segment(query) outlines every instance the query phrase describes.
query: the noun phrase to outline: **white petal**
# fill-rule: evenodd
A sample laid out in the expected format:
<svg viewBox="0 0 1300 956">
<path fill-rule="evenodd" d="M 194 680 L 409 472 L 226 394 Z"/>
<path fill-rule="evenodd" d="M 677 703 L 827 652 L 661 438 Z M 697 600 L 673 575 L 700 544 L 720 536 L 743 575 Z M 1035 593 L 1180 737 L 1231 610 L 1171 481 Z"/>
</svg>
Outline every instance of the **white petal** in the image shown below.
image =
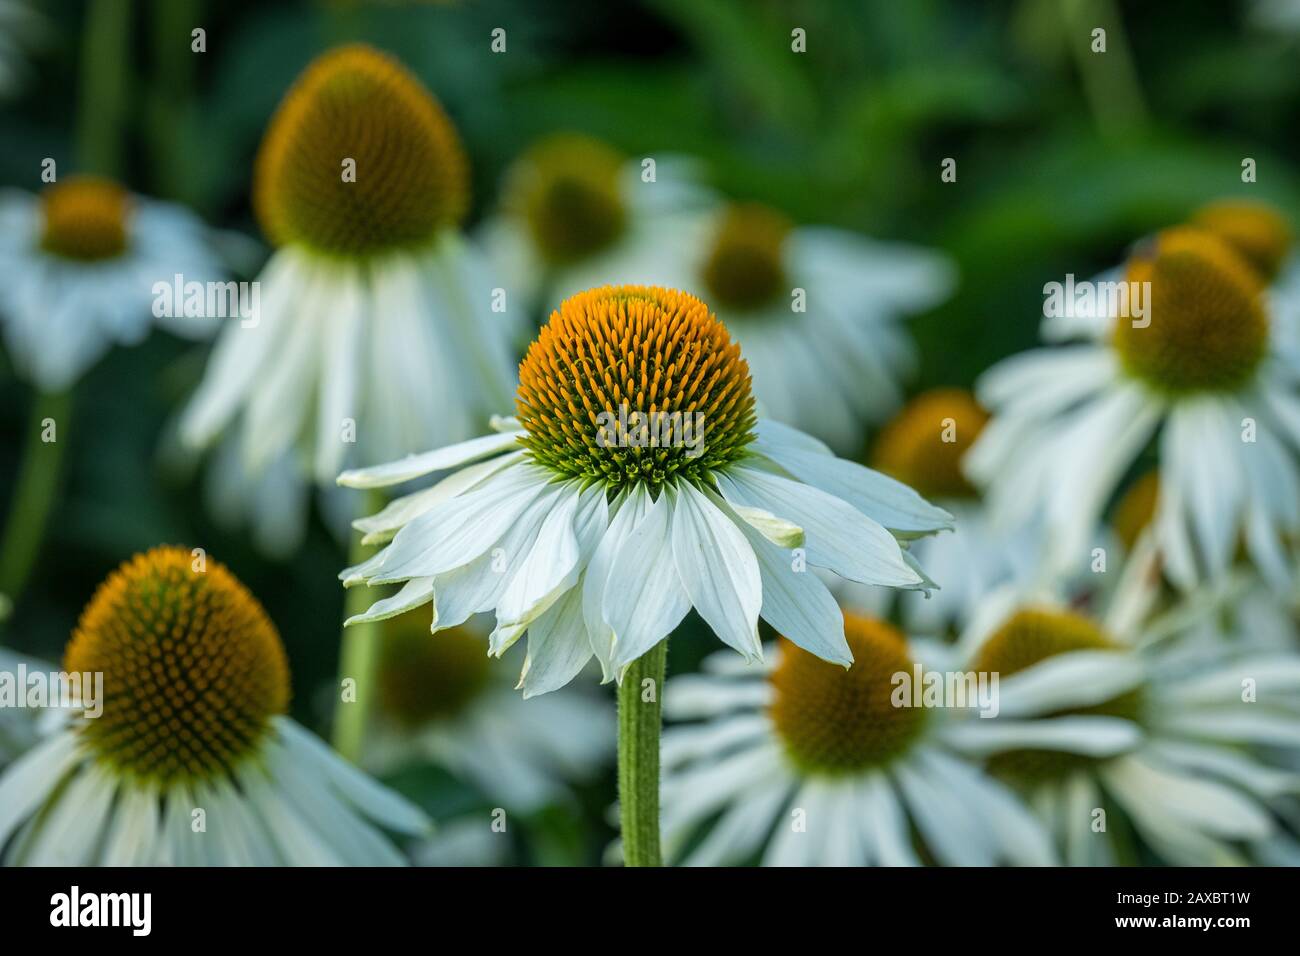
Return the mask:
<svg viewBox="0 0 1300 956">
<path fill-rule="evenodd" d="M 622 499 L 614 503 L 614 515 L 593 554 L 584 577 L 583 598 L 583 612 L 588 635 L 594 653 L 601 664 L 605 682 L 614 679 L 612 659 L 614 633 L 603 617 L 604 596 L 614 558 L 626 537 L 631 533 L 650 503 L 650 498 L 642 485 L 638 484 Z"/>
<path fill-rule="evenodd" d="M 1006 717 L 1031 716 L 1102 703 L 1138 686 L 1145 679 L 1145 672 L 1138 660 L 1131 655 L 1112 651 L 1078 651 L 1052 657 L 1022 671 L 1000 679 L 998 691 L 999 714 Z"/>
<path fill-rule="evenodd" d="M 623 541 L 613 559 L 602 600 L 602 617 L 614 633 L 612 664 L 620 671 L 656 645 L 679 624 L 691 607 L 691 601 L 678 577 L 671 538 L 674 517 L 672 497 L 665 487 L 632 531 Z"/>
<path fill-rule="evenodd" d="M 1000 718 L 971 718 L 955 722 L 942 730 L 945 742 L 969 755 L 982 756 L 1007 750 L 1026 749 L 1048 749 L 1101 757 L 1129 751 L 1141 743 L 1142 735 L 1136 724 L 1120 718 L 1095 716 L 1075 716 L 1019 721 Z"/>
<path fill-rule="evenodd" d="M 90 764 L 70 779 L 60 791 L 54 804 L 43 811 L 38 832 L 24 853 L 24 864 L 35 866 L 82 866 L 96 862 L 93 853 L 99 842 L 117 788 L 114 780 L 96 764 Z"/>
<path fill-rule="evenodd" d="M 815 574 L 805 570 L 796 570 L 789 552 L 777 547 L 753 528 L 738 523 L 753 550 L 760 570 L 762 594 L 761 616 L 782 636 L 822 659 L 846 666 L 852 663 L 853 658 L 845 637 L 843 613 L 828 589 Z M 726 502 L 721 502 L 718 507 L 727 509 Z"/>
<path fill-rule="evenodd" d="M 498 655 L 516 639 L 534 618 L 548 607 L 575 580 L 581 556 L 575 525 L 581 494 L 576 486 L 570 486 L 561 492 L 544 519 L 527 555 L 505 589 L 497 606 L 497 629 L 513 631 L 510 638 L 493 646 L 493 653 Z"/>
<path fill-rule="evenodd" d="M 721 640 L 748 658 L 761 659 L 762 650 L 757 631 L 757 624 L 762 602 L 762 584 L 756 555 L 740 529 L 700 492 L 686 481 L 674 489 L 666 486 L 663 493 L 672 497 L 671 545 L 681 585 L 699 614 Z"/>
<path fill-rule="evenodd" d="M 886 866 L 919 866 L 921 862 L 913 849 L 910 825 L 890 782 L 884 773 L 878 771 L 867 774 L 859 783 L 859 791 L 863 806 L 866 839 L 870 840 L 873 857 Z"/>
<path fill-rule="evenodd" d="M 317 738 L 287 718 L 277 718 L 274 724 L 285 746 L 317 768 L 336 790 L 370 819 L 386 828 L 401 833 L 422 834 L 430 830 L 430 821 L 420 809 L 394 791 L 380 784 L 343 760 Z"/>
<path fill-rule="evenodd" d="M 1255 802 L 1228 787 L 1202 779 L 1160 770 L 1135 757 L 1108 762 L 1101 771 L 1110 789 L 1128 810 L 1135 804 L 1141 804 L 1191 829 L 1235 839 L 1264 839 L 1274 829 L 1269 815 Z"/>
<path fill-rule="evenodd" d="M 411 455 L 397 461 L 373 467 L 347 471 L 337 477 L 338 484 L 358 488 L 375 488 L 398 484 L 433 472 L 461 466 L 495 454 L 517 448 L 519 433 L 511 432 L 479 437 L 424 453 Z"/>
<path fill-rule="evenodd" d="M 81 758 L 78 735 L 69 730 L 55 734 L 15 760 L 0 776 L 0 848 L 26 818 L 37 811 L 63 780 L 66 773 Z"/>
<path fill-rule="evenodd" d="M 428 603 L 434 599 L 434 576 L 428 576 L 409 579 L 397 593 L 374 603 L 365 612 L 348 618 L 345 622 L 345 626 L 360 623 L 386 620 Z"/>
<path fill-rule="evenodd" d="M 465 565 L 489 550 L 548 488 L 546 474 L 531 466 L 519 466 L 504 471 L 470 492 L 440 503 L 401 529 L 385 552 L 383 566 L 371 583 L 390 583 L 408 578 L 440 574 Z"/>
<path fill-rule="evenodd" d="M 527 651 L 519 683 L 525 700 L 558 689 L 575 678 L 593 655 L 582 612 L 583 588 L 581 583 L 568 591 L 528 628 Z"/>
<path fill-rule="evenodd" d="M 897 541 L 885 528 L 840 499 L 811 486 L 753 468 L 735 467 L 718 476 L 719 485 L 726 500 L 770 511 L 802 527 L 809 563 L 835 571 L 842 577 L 863 583 L 905 587 L 920 583 L 921 579 L 904 561 Z"/>
<path fill-rule="evenodd" d="M 953 794 L 959 794 L 973 815 L 984 822 L 1000 849 L 999 857 L 1016 866 L 1052 866 L 1058 863 L 1047 832 L 1040 823 L 1010 791 L 978 770 L 937 751 L 927 751 L 921 758 L 935 774 L 949 781 L 948 788 Z"/>
<path fill-rule="evenodd" d="M 901 761 L 892 768 L 892 775 L 897 779 L 908 806 L 927 847 L 938 862 L 951 866 L 990 866 L 997 862 L 984 821 L 975 817 L 970 807 L 963 803 L 962 796 L 948 791 L 941 780 L 935 779 L 925 766 L 909 761 Z"/>
<path fill-rule="evenodd" d="M 521 451 L 502 455 L 458 469 L 428 488 L 394 499 L 376 514 L 354 520 L 352 526 L 366 534 L 362 544 L 380 543 L 390 539 L 402 527 L 440 502 L 464 493 L 479 485 L 504 468 L 518 463 L 525 454 Z"/>
<path fill-rule="evenodd" d="M 150 859 L 161 829 L 159 808 L 160 796 L 151 786 L 127 785 L 119 789 L 118 803 L 105 839 L 102 861 L 105 866 L 122 866 L 143 865 Z"/>
<path fill-rule="evenodd" d="M 359 346 L 364 327 L 363 297 L 360 287 L 354 283 L 343 283 L 339 290 L 339 296 L 319 318 L 324 327 L 316 333 L 322 337 L 314 471 L 317 482 L 326 483 L 335 477 L 347 451 L 344 435 L 344 420 L 358 421 Z"/>
<path fill-rule="evenodd" d="M 760 420 L 757 439 L 750 447 L 800 480 L 846 502 L 876 522 L 901 535 L 927 534 L 953 527 L 952 517 L 945 511 L 930 504 L 911 488 L 861 465 L 824 454 L 798 449 L 789 441 L 771 441 L 771 423 Z"/>
<path fill-rule="evenodd" d="M 202 382 L 182 416 L 180 429 L 183 440 L 193 446 L 205 446 L 231 419 L 264 373 L 265 364 L 273 359 L 290 327 L 295 300 L 302 295 L 309 273 L 300 256 L 290 248 L 273 255 L 260 278 L 264 293 L 259 323 L 248 326 L 235 322 L 228 323 L 215 346 Z"/>
</svg>

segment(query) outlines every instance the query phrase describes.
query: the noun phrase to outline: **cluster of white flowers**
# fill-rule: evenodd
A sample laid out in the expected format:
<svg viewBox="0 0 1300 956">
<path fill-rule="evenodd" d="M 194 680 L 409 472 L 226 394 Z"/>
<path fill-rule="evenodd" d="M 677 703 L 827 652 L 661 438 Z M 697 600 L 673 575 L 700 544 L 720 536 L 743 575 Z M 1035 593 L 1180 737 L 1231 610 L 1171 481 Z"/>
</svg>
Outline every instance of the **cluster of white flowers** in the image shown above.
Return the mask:
<svg viewBox="0 0 1300 956">
<path fill-rule="evenodd" d="M 174 431 L 194 455 L 212 449 L 213 505 L 273 555 L 299 553 L 312 488 L 375 549 L 339 575 L 368 598 L 346 624 L 369 630 L 362 765 L 382 776 L 413 762 L 438 764 L 503 810 L 537 811 L 613 761 L 616 717 L 598 684 L 650 677 L 649 699 L 667 715 L 660 823 L 668 861 L 692 864 L 857 865 L 1300 863 L 1300 660 L 1294 631 L 1300 513 L 1300 275 L 1283 218 L 1261 205 L 1221 201 L 1143 240 L 1104 282 L 1127 284 L 1144 305 L 1135 316 L 1104 297 L 1045 320 L 1043 348 L 998 363 L 973 386 L 904 395 L 916 358 L 903 319 L 944 301 L 957 275 L 940 253 L 791 222 L 774 209 L 714 192 L 701 166 L 681 157 L 639 161 L 584 135 L 550 136 L 518 159 L 484 225 L 467 236 L 468 164 L 453 123 L 415 77 L 387 54 L 353 44 L 323 54 L 297 79 L 271 120 L 251 179 L 254 210 L 274 250 L 257 280 L 256 307 L 227 320 Z M 67 646 L 65 668 L 104 675 L 97 716 L 70 707 L 37 722 L 0 711 L 0 861 L 22 863 L 361 864 L 501 858 L 501 847 L 432 838 L 426 812 L 349 764 L 288 717 L 289 670 L 278 632 L 259 603 L 223 566 L 170 546 L 128 560 L 95 592 Z M 0 319 L 15 367 L 43 393 L 64 393 L 115 344 L 139 342 L 151 324 L 206 337 L 220 317 L 149 303 L 159 292 L 226 280 L 214 235 L 186 210 L 135 196 L 111 181 L 83 176 L 0 198 Z M 728 649 L 670 680 L 640 670 L 693 613 Z M 866 465 L 853 460 L 876 428 Z"/>
</svg>

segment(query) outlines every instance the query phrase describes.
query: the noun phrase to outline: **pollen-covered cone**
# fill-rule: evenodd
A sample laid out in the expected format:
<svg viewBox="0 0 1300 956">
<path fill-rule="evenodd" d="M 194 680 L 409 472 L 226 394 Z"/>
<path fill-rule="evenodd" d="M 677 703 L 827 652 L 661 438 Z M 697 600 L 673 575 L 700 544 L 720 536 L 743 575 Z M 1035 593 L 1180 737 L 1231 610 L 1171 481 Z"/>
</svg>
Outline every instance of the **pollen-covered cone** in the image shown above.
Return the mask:
<svg viewBox="0 0 1300 956">
<path fill-rule="evenodd" d="M 411 73 L 390 57 L 367 46 L 351 45 L 329 51 L 310 64 L 284 98 L 268 127 L 254 171 L 254 205 L 264 231 L 276 249 L 259 279 L 260 305 L 255 318 L 227 325 L 181 424 L 182 439 L 192 447 L 203 447 L 225 432 L 233 432 L 245 485 L 256 489 L 262 476 L 286 468 L 301 479 L 329 482 L 344 465 L 379 462 L 436 443 L 464 440 L 484 416 L 507 400 L 514 387 L 513 356 L 505 317 L 494 308 L 494 284 L 478 254 L 463 242 L 457 230 L 470 200 L 467 165 L 457 133 L 438 103 Z"/>
<path fill-rule="evenodd" d="M 402 583 L 398 594 L 378 601 L 360 620 L 383 618 L 430 604 L 433 631 L 458 625 L 475 612 L 496 611 L 490 649 L 498 655 L 529 633 L 520 685 L 526 697 L 558 688 L 576 676 L 594 654 L 610 680 L 670 633 L 693 607 L 721 640 L 748 658 L 762 657 L 757 628 L 760 615 L 798 645 L 841 666 L 852 661 L 839 609 L 810 566 L 854 580 L 903 588 L 930 586 L 903 548 L 906 540 L 950 527 L 950 516 L 898 481 L 832 455 L 822 443 L 785 426 L 755 418 L 747 364 L 726 329 L 698 298 L 664 288 L 626 286 L 599 288 L 573 296 L 553 314 L 522 362 L 515 418 L 496 421 L 497 433 L 339 477 L 341 485 L 381 488 L 453 468 L 451 475 L 355 523 L 371 543 L 389 542 L 371 559 L 342 573 L 345 585 Z"/>
<path fill-rule="evenodd" d="M 382 831 L 423 835 L 430 825 L 420 810 L 350 766 L 288 717 L 289 675 L 280 637 L 260 604 L 224 566 L 206 558 L 202 551 L 160 546 L 125 563 L 102 584 L 83 613 L 65 654 L 64 671 L 79 675 L 82 699 L 64 721 L 0 775 L 0 860 L 19 865 L 391 865 L 405 862 Z"/>
</svg>

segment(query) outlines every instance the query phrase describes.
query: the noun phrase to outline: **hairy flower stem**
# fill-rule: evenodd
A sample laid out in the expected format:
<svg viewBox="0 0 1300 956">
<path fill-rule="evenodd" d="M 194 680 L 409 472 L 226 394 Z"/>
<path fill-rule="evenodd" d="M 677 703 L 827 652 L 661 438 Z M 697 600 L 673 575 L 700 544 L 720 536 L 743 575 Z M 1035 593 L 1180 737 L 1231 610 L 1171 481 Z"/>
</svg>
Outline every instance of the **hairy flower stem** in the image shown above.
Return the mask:
<svg viewBox="0 0 1300 956">
<path fill-rule="evenodd" d="M 342 628 L 339 671 L 340 697 L 335 714 L 332 742 L 336 750 L 345 758 L 354 763 L 359 761 L 375 691 L 379 635 L 377 625 L 371 621 Z M 356 586 L 345 592 L 344 621 L 366 610 L 375 596 L 368 586 Z M 357 531 L 349 555 L 349 564 L 357 564 L 369 557 L 369 548 L 360 544 L 362 535 Z M 380 510 L 384 503 L 379 493 L 371 491 L 359 513 L 366 514 Z M 346 693 L 345 687 L 350 687 L 352 693 Z"/>
<path fill-rule="evenodd" d="M 666 666 L 667 643 L 665 639 L 629 666 L 618 691 L 618 766 L 620 811 L 624 861 L 627 866 L 661 866 L 659 809 L 661 705 Z"/>
<path fill-rule="evenodd" d="M 0 546 L 0 594 L 16 600 L 22 591 L 38 553 L 58 485 L 72 406 L 71 392 L 37 395 L 14 493 Z"/>
</svg>

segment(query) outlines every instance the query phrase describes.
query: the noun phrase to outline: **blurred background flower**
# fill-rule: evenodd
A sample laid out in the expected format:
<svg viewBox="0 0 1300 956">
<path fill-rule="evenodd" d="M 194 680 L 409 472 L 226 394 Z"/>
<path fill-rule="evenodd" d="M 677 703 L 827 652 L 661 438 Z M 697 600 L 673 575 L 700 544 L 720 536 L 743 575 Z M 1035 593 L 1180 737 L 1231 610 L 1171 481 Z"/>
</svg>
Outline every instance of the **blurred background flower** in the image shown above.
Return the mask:
<svg viewBox="0 0 1300 956">
<path fill-rule="evenodd" d="M 428 834 L 432 825 L 417 807 L 365 776 L 285 715 L 291 681 L 279 635 L 261 605 L 227 569 L 198 550 L 161 546 L 121 564 L 93 594 L 64 655 L 63 672 L 78 675 L 74 699 L 47 702 L 63 709 L 67 717 L 0 774 L 0 839 L 6 863 L 22 865 L 289 865 L 400 865 L 406 861 L 382 830 L 410 836 Z"/>
<path fill-rule="evenodd" d="M 1240 640 L 1196 641 L 1195 629 L 1222 613 L 1230 591 L 1197 601 L 1163 595 L 1152 550 L 1137 553 L 1120 589 L 1106 600 L 1069 604 L 1057 596 L 1013 587 L 991 592 L 957 647 L 961 667 L 1001 674 L 1000 711 L 991 719 L 966 719 L 955 734 L 968 752 L 985 758 L 988 771 L 1016 787 L 1050 829 L 1068 865 L 1166 864 L 1185 865 L 1300 864 L 1300 845 L 1291 833 L 1300 783 L 1294 768 L 1300 745 L 1300 658 L 1294 646 L 1269 646 L 1269 636 L 1251 634 Z"/>
</svg>

